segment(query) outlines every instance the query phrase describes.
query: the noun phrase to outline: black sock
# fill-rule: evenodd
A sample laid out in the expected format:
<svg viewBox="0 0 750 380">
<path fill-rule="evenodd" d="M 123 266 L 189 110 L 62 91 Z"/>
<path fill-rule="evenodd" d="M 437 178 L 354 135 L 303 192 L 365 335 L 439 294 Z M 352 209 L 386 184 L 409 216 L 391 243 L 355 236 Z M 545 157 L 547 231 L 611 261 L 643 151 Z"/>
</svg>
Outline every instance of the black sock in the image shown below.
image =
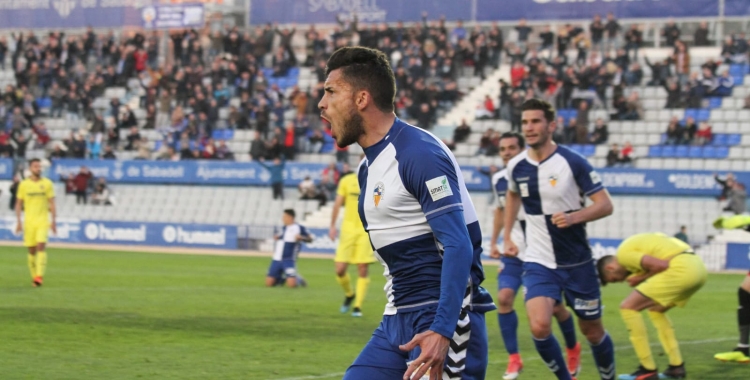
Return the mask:
<svg viewBox="0 0 750 380">
<path fill-rule="evenodd" d="M 744 349 L 745 354 L 747 354 L 748 348 L 750 341 L 750 293 L 739 287 L 738 296 L 739 301 L 738 316 L 738 324 L 740 333 L 739 342 L 740 347 Z"/>
</svg>

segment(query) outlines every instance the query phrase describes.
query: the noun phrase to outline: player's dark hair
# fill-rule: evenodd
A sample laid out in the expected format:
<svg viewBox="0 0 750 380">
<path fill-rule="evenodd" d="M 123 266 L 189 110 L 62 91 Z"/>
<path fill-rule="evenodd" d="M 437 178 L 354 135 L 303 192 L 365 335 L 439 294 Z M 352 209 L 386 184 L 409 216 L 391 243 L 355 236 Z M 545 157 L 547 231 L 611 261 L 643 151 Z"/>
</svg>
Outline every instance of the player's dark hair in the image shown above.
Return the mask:
<svg viewBox="0 0 750 380">
<path fill-rule="evenodd" d="M 513 138 L 517 139 L 518 144 L 521 149 L 524 149 L 526 144 L 525 143 L 525 138 L 520 133 L 512 131 L 508 132 L 504 132 L 500 137 L 500 141 L 501 140 L 508 138 Z"/>
<path fill-rule="evenodd" d="M 36 162 L 40 162 L 42 161 L 38 158 L 33 158 L 28 161 L 29 165 L 30 165 Z"/>
<path fill-rule="evenodd" d="M 537 110 L 543 111 L 545 119 L 549 122 L 552 122 L 555 118 L 555 110 L 553 106 L 548 102 L 540 99 L 533 98 L 525 101 L 522 105 L 522 111 Z"/>
<path fill-rule="evenodd" d="M 601 286 L 606 286 L 607 282 L 605 276 L 605 268 L 614 258 L 614 256 L 610 255 L 605 255 L 598 259 L 597 263 L 596 264 Z"/>
<path fill-rule="evenodd" d="M 296 217 L 296 214 L 294 209 L 286 209 L 282 212 L 294 218 Z"/>
<path fill-rule="evenodd" d="M 370 93 L 377 108 L 384 112 L 393 112 L 396 90 L 395 77 L 388 59 L 385 54 L 378 50 L 362 47 L 343 47 L 334 52 L 327 62 L 326 71 L 326 77 L 334 70 L 341 69 L 341 73 L 344 80 L 351 85 L 354 91 L 366 90 Z"/>
</svg>

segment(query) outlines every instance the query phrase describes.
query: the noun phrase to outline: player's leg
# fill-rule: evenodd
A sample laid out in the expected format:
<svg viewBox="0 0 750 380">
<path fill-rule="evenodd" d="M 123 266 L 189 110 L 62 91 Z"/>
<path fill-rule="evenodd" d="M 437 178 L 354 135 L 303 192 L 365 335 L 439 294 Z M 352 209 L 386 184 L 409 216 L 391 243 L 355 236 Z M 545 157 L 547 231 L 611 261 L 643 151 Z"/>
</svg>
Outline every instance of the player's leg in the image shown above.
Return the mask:
<svg viewBox="0 0 750 380">
<path fill-rule="evenodd" d="M 632 375 L 633 380 L 658 379 L 659 377 L 657 367 L 650 348 L 646 327 L 640 311 L 651 308 L 658 305 L 655 301 L 645 296 L 635 289 L 622 302 L 620 306 L 620 313 L 624 323 L 629 331 L 629 337 L 639 362 L 639 368 Z"/>
<path fill-rule="evenodd" d="M 45 249 L 48 238 L 48 234 L 49 226 L 43 225 L 35 230 L 37 247 L 36 258 L 35 262 L 36 270 L 36 277 L 34 278 L 34 282 L 37 286 L 41 286 L 43 282 L 43 277 L 45 273 L 47 262 L 47 255 Z"/>
<path fill-rule="evenodd" d="M 666 378 L 686 378 L 686 372 L 684 363 L 676 337 L 673 326 L 671 321 L 665 313 L 671 308 L 659 305 L 649 308 L 648 315 L 657 331 L 658 337 L 661 344 L 669 359 L 669 368 L 662 373 Z"/>
<path fill-rule="evenodd" d="M 614 344 L 611 338 L 604 328 L 601 318 L 601 297 L 598 277 L 593 262 L 564 270 L 557 270 L 564 279 L 564 294 L 567 304 L 571 307 L 578 318 L 579 328 L 588 341 L 601 379 L 610 379 L 614 377 L 615 371 L 615 361 Z"/>
<path fill-rule="evenodd" d="M 265 279 L 265 283 L 266 287 L 272 287 L 277 285 L 281 282 L 283 274 L 283 269 L 281 261 L 273 260 L 270 266 Z"/>
<path fill-rule="evenodd" d="M 572 377 L 565 366 L 562 351 L 556 338 L 552 333 L 551 322 L 555 305 L 560 303 L 562 287 L 560 279 L 557 272 L 536 263 L 523 263 L 524 270 L 523 283 L 527 290 L 526 295 L 526 309 L 535 346 L 538 352 L 547 366 L 559 380 L 570 380 Z"/>
<path fill-rule="evenodd" d="M 351 279 L 347 271 L 349 262 L 351 261 L 354 248 L 351 239 L 351 234 L 343 230 L 339 236 L 339 244 L 336 250 L 334 262 L 335 262 L 336 280 L 344 292 L 345 298 L 340 309 L 340 313 L 347 313 L 350 309 L 351 305 L 355 298 L 355 294 L 351 284 Z"/>
<path fill-rule="evenodd" d="M 726 361 L 733 361 L 745 363 L 750 363 L 750 271 L 741 284 L 738 290 L 738 304 L 737 319 L 739 331 L 739 340 L 737 346 L 733 351 L 717 354 L 714 356 L 717 360 Z"/>
<path fill-rule="evenodd" d="M 282 260 L 282 264 L 285 276 L 286 276 L 286 286 L 290 288 L 296 288 L 300 283 L 298 278 L 298 274 L 296 268 L 296 261 L 292 259 L 285 259 L 287 260 Z"/>
<path fill-rule="evenodd" d="M 573 316 L 568 310 L 563 303 L 559 303 L 555 307 L 553 312 L 563 335 L 565 343 L 568 369 L 572 376 L 576 377 L 580 371 L 581 365 L 580 357 L 581 351 L 581 345 L 577 342 L 576 329 Z"/>
<path fill-rule="evenodd" d="M 465 365 L 459 377 L 454 373 L 452 368 L 449 365 L 451 356 L 461 358 L 462 352 L 455 352 L 449 348 L 449 354 L 446 360 L 446 368 L 444 371 L 443 378 L 454 379 L 472 380 L 485 378 L 488 364 L 488 340 L 485 314 L 468 311 L 466 318 L 462 318 L 464 323 L 468 317 L 468 333 L 464 330 L 462 335 L 454 333 L 453 343 L 462 337 L 468 339 L 468 345 L 465 351 Z M 463 329 L 460 327 L 461 321 L 459 321 L 458 333 Z M 450 377 L 453 373 L 454 377 Z"/>
<path fill-rule="evenodd" d="M 504 258 L 502 260 L 503 267 L 498 274 L 498 321 L 502 338 L 509 356 L 508 364 L 503 377 L 504 380 L 512 380 L 517 378 L 523 367 L 523 365 L 518 348 L 518 317 L 514 307 L 514 303 L 517 292 L 521 285 L 523 269 L 521 261 L 516 259 L 508 259 Z"/>
<path fill-rule="evenodd" d="M 26 246 L 28 250 L 28 255 L 27 262 L 33 284 L 35 287 L 38 286 L 34 280 L 36 279 L 37 275 L 36 271 L 37 247 L 37 243 L 36 239 L 37 237 L 36 230 L 35 226 L 25 224 L 23 230 L 24 246 Z"/>
<path fill-rule="evenodd" d="M 369 275 L 369 264 L 375 262 L 372 246 L 367 233 L 362 232 L 352 235 L 356 238 L 353 248 L 353 255 L 351 263 L 356 264 L 358 268 L 358 275 L 354 305 L 352 316 L 358 317 L 362 316 L 361 308 L 367 293 L 370 282 Z"/>
<path fill-rule="evenodd" d="M 404 344 L 412 338 L 399 336 L 400 328 L 393 328 L 398 326 L 398 320 L 403 318 L 403 315 L 389 315 L 384 317 L 380 325 L 374 332 L 370 340 L 346 372 L 343 378 L 345 380 L 359 380 L 363 379 L 382 380 L 401 379 L 407 370 L 407 354 L 398 349 L 399 342 L 393 341 L 405 339 Z"/>
</svg>

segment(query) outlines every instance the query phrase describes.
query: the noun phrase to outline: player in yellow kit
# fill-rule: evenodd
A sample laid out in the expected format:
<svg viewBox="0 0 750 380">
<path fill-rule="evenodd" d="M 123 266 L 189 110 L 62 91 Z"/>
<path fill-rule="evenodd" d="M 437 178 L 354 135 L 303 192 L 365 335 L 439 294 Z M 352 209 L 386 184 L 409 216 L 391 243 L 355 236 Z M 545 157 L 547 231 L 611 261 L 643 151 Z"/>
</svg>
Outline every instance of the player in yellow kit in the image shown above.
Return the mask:
<svg viewBox="0 0 750 380">
<path fill-rule="evenodd" d="M 685 378 L 686 372 L 672 324 L 665 312 L 675 306 L 684 307 L 693 294 L 703 286 L 707 277 L 707 271 L 700 257 L 694 254 L 690 246 L 678 239 L 659 233 L 641 233 L 624 240 L 618 248 L 616 256 L 604 256 L 598 260 L 597 266 L 602 284 L 626 281 L 636 289 L 620 304 L 621 315 L 630 333 L 630 338 L 641 366 L 631 376 L 619 377 L 637 380 L 655 380 L 660 378 L 649 344 L 645 324 L 640 312 L 648 308 L 648 314 L 657 331 L 659 339 L 669 358 L 669 367 L 662 375 L 666 378 Z"/>
<path fill-rule="evenodd" d="M 369 237 L 360 219 L 358 209 L 360 189 L 356 173 L 347 173 L 340 178 L 333 210 L 329 233 L 329 237 L 334 241 L 337 234 L 336 223 L 341 206 L 345 207 L 341 230 L 340 241 L 336 251 L 335 259 L 336 279 L 343 289 L 345 294 L 345 300 L 340 309 L 341 313 L 347 313 L 354 301 L 352 316 L 357 317 L 362 317 L 361 308 L 369 285 L 368 268 L 369 264 L 375 262 L 375 259 Z M 350 277 L 347 270 L 349 264 L 357 265 L 359 275 L 356 286 L 356 292 L 352 289 Z"/>
<path fill-rule="evenodd" d="M 41 176 L 41 163 L 39 159 L 31 159 L 29 163 L 30 177 L 20 183 L 17 194 L 17 200 L 15 208 L 17 219 L 16 233 L 23 232 L 24 244 L 28 249 L 28 263 L 34 287 L 42 286 L 47 260 L 45 249 L 49 230 L 56 234 L 56 212 L 54 200 L 55 195 L 52 182 L 48 179 Z M 24 212 L 23 229 L 20 215 Z"/>
</svg>

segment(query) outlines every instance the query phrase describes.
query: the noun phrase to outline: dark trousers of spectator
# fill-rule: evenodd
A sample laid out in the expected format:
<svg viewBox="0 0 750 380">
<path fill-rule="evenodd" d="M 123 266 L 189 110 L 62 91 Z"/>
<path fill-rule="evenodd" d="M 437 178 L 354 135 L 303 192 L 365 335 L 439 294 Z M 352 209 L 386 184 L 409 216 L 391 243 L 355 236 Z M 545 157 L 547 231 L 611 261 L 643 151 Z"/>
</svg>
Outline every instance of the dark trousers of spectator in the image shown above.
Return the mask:
<svg viewBox="0 0 750 380">
<path fill-rule="evenodd" d="M 76 196 L 76 202 L 77 204 L 84 203 L 82 204 L 87 204 L 87 194 L 85 190 L 81 191 L 77 191 L 75 192 Z"/>
<path fill-rule="evenodd" d="M 634 43 L 630 42 L 632 43 L 627 43 L 625 47 L 626 53 L 629 57 L 630 55 L 631 49 L 634 53 L 634 54 L 631 59 L 634 61 L 637 61 L 638 57 L 639 44 L 638 43 Z"/>
<path fill-rule="evenodd" d="M 511 131 L 516 132 L 521 132 L 521 118 L 519 117 L 514 116 L 512 117 L 511 118 Z"/>
<path fill-rule="evenodd" d="M 284 198 L 284 193 L 283 182 L 277 182 L 272 184 L 273 194 L 273 199 L 279 199 L 283 200 Z"/>
</svg>

